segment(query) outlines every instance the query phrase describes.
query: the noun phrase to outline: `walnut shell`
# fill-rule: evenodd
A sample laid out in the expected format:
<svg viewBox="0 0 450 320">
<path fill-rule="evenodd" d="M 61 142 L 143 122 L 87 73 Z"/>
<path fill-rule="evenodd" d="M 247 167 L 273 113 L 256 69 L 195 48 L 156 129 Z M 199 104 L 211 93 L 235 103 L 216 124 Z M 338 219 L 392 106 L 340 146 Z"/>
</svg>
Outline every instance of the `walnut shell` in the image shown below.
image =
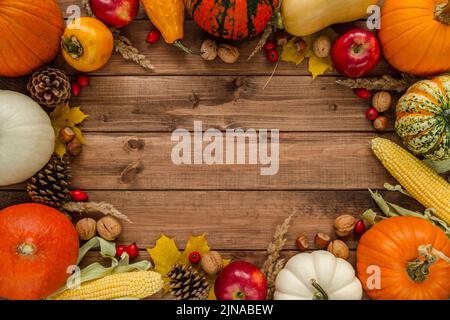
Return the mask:
<svg viewBox="0 0 450 320">
<path fill-rule="evenodd" d="M 213 276 L 217 274 L 222 270 L 224 266 L 223 264 L 223 260 L 219 252 L 215 251 L 210 251 L 210 252 L 203 255 L 200 264 L 202 268 L 208 275 L 212 275 Z"/>
<path fill-rule="evenodd" d="M 76 225 L 76 230 L 81 241 L 82 240 L 89 240 L 93 238 L 96 234 L 96 222 L 94 219 L 90 218 L 84 218 L 80 220 L 79 220 Z"/>
<path fill-rule="evenodd" d="M 201 46 L 201 56 L 204 60 L 211 61 L 215 60 L 218 54 L 218 47 L 216 42 L 210 39 L 205 39 L 207 40 L 204 40 Z"/>
<path fill-rule="evenodd" d="M 350 252 L 348 247 L 343 241 L 339 240 L 333 240 L 328 246 L 327 251 L 328 251 L 337 257 L 340 258 L 347 260 L 350 256 Z"/>
<path fill-rule="evenodd" d="M 356 219 L 353 216 L 349 215 L 342 215 L 337 218 L 336 218 L 334 226 L 336 235 L 340 237 L 345 237 L 349 235 L 353 232 L 356 223 Z"/>
<path fill-rule="evenodd" d="M 221 60 L 226 63 L 231 64 L 235 63 L 238 59 L 240 55 L 238 48 L 231 45 L 225 44 L 220 44 L 218 48 L 218 55 Z"/>
<path fill-rule="evenodd" d="M 110 216 L 106 216 L 97 221 L 97 222 L 96 226 L 98 234 L 104 239 L 108 241 L 112 241 L 116 239 L 120 234 L 122 230 L 122 228 L 120 222 L 115 218 Z"/>
<path fill-rule="evenodd" d="M 330 55 L 331 47 L 331 41 L 328 37 L 321 35 L 323 36 L 318 37 L 313 43 L 313 51 L 316 56 L 320 58 L 324 58 L 329 56 Z"/>
<path fill-rule="evenodd" d="M 392 98 L 390 93 L 389 92 L 381 91 L 383 92 L 378 92 L 373 96 L 372 103 L 374 108 L 380 113 L 388 111 L 391 108 L 392 104 Z"/>
</svg>

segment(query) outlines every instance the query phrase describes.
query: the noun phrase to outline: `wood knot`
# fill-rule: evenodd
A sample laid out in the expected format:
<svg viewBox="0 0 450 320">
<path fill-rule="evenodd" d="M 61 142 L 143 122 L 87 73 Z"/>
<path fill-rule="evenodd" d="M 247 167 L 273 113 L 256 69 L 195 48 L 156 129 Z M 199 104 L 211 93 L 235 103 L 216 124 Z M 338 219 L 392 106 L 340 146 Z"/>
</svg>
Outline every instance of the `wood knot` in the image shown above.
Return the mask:
<svg viewBox="0 0 450 320">
<path fill-rule="evenodd" d="M 123 184 L 131 184 L 136 178 L 136 176 L 142 172 L 144 168 L 143 161 L 139 160 L 128 165 L 122 172 L 120 178 L 120 182 Z"/>
<path fill-rule="evenodd" d="M 193 91 L 192 92 L 192 93 L 190 97 L 189 98 L 190 103 L 192 104 L 192 108 L 194 109 L 198 107 L 200 103 L 200 99 L 198 95 Z"/>
<path fill-rule="evenodd" d="M 145 142 L 143 139 L 135 137 L 134 137 L 127 140 L 124 146 L 125 150 L 129 152 L 138 152 L 143 150 L 145 146 Z"/>
<path fill-rule="evenodd" d="M 329 104 L 329 106 L 328 106 L 330 111 L 337 111 L 338 107 L 336 104 Z"/>
</svg>

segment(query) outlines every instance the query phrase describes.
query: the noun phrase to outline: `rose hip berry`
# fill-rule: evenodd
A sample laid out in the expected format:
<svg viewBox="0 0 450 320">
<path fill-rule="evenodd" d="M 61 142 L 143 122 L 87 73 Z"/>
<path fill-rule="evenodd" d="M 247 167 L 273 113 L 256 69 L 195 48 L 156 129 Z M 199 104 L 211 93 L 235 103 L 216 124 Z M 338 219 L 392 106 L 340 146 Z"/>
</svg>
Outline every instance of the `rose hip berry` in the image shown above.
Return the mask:
<svg viewBox="0 0 450 320">
<path fill-rule="evenodd" d="M 88 201 L 88 196 L 86 192 L 79 190 L 73 190 L 75 191 L 70 191 L 71 200 L 75 202 L 84 202 Z"/>
<path fill-rule="evenodd" d="M 78 75 L 76 79 L 76 83 L 82 88 L 89 86 L 90 80 L 88 76 L 84 75 Z"/>
<path fill-rule="evenodd" d="M 201 254 L 199 252 L 195 251 L 189 254 L 189 259 L 190 263 L 194 264 L 198 264 L 201 260 Z"/>
<path fill-rule="evenodd" d="M 263 49 L 267 51 L 271 50 L 276 49 L 277 45 L 274 41 L 269 40 L 268 39 L 264 45 Z"/>
<path fill-rule="evenodd" d="M 376 109 L 372 107 L 367 110 L 366 115 L 369 120 L 373 121 L 378 117 L 378 113 Z"/>
<path fill-rule="evenodd" d="M 360 220 L 356 222 L 354 229 L 354 233 L 357 235 L 361 235 L 365 232 L 366 228 L 365 224 L 363 220 Z"/>
<path fill-rule="evenodd" d="M 139 252 L 139 248 L 137 247 L 136 243 L 132 243 L 134 244 L 131 244 L 125 248 L 125 252 L 128 254 L 130 259 L 134 259 L 138 256 Z"/>
<path fill-rule="evenodd" d="M 122 255 L 125 251 L 126 250 L 126 246 L 124 245 L 118 245 L 116 249 L 116 255 L 117 257 L 121 257 Z"/>
<path fill-rule="evenodd" d="M 363 99 L 370 99 L 372 97 L 372 93 L 368 90 L 367 89 L 359 88 L 360 89 L 355 89 L 354 91 L 357 96 Z"/>
<path fill-rule="evenodd" d="M 159 30 L 155 29 L 155 30 L 150 31 L 147 36 L 146 41 L 151 44 L 155 44 L 156 43 L 160 40 L 161 36 L 161 34 Z"/>
<path fill-rule="evenodd" d="M 279 59 L 279 53 L 274 49 L 267 51 L 266 56 L 269 61 L 273 63 L 277 62 Z"/>
<path fill-rule="evenodd" d="M 72 95 L 76 97 L 79 96 L 79 95 L 81 91 L 81 87 L 76 83 L 72 83 L 71 85 L 71 89 Z"/>
</svg>

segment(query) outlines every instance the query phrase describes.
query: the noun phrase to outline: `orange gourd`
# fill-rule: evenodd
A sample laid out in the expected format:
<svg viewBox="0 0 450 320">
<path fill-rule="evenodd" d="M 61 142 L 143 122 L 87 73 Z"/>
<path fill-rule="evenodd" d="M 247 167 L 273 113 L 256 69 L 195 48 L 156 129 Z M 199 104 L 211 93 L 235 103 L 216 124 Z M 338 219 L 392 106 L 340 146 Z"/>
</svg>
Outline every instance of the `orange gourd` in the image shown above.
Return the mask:
<svg viewBox="0 0 450 320">
<path fill-rule="evenodd" d="M 184 17 L 185 7 L 184 0 L 140 0 L 143 6 L 147 15 L 153 24 L 161 33 L 166 43 L 175 45 L 175 46 L 188 53 L 192 53 L 192 51 L 184 46 L 182 42 L 184 35 L 184 25 L 185 15 Z"/>
<path fill-rule="evenodd" d="M 449 0 L 385 0 L 382 10 L 381 23 L 381 29 L 379 33 L 379 37 L 384 51 L 384 55 L 388 62 L 400 71 L 420 76 L 425 76 L 450 71 L 450 7 Z"/>
<path fill-rule="evenodd" d="M 58 5 L 55 0 L 0 0 L 0 76 L 11 77 L 17 77 L 26 75 L 38 68 L 54 59 L 59 49 L 60 38 L 64 29 L 64 21 Z"/>
<path fill-rule="evenodd" d="M 20 205 L 12 206 L 0 211 L 0 297 L 10 299 L 42 299 L 50 295 L 63 286 L 69 276 L 68 267 L 76 264 L 78 255 L 78 235 L 71 221 L 63 214 L 57 210 L 40 204 L 22 204 Z"/>
<path fill-rule="evenodd" d="M 448 258 L 450 254 L 450 241 L 442 230 L 424 219 L 415 217 L 392 217 L 378 223 L 365 233 L 360 240 L 357 250 L 357 266 L 358 276 L 368 296 L 373 299 L 392 300 L 427 300 L 448 299 L 450 295 L 450 264 Z"/>
</svg>

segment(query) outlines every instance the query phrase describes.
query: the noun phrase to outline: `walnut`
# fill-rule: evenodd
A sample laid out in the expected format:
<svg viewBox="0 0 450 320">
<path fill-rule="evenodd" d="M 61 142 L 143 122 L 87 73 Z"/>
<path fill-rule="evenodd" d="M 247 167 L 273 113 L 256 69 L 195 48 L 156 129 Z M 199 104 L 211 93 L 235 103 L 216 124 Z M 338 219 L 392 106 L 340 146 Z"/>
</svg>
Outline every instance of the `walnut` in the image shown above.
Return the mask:
<svg viewBox="0 0 450 320">
<path fill-rule="evenodd" d="M 331 41 L 328 37 L 321 35 L 323 36 L 318 37 L 313 43 L 313 51 L 316 56 L 320 58 L 324 58 L 329 56 L 330 55 L 331 47 Z"/>
<path fill-rule="evenodd" d="M 122 228 L 120 222 L 115 218 L 111 216 L 105 216 L 98 221 L 96 226 L 98 234 L 104 239 L 110 241 L 112 241 L 116 239 L 120 234 L 122 230 Z"/>
<path fill-rule="evenodd" d="M 212 61 L 216 59 L 218 52 L 218 48 L 216 42 L 212 40 L 208 39 L 206 40 L 204 40 L 201 46 L 201 54 L 202 58 L 208 61 Z"/>
<path fill-rule="evenodd" d="M 341 237 L 345 237 L 351 234 L 353 230 L 356 223 L 356 219 L 353 216 L 349 215 L 342 215 L 337 218 L 336 218 L 334 226 L 335 230 L 337 236 Z"/>
<path fill-rule="evenodd" d="M 392 103 L 392 98 L 390 93 L 384 91 L 376 93 L 373 97 L 372 102 L 373 107 L 379 112 L 384 112 L 388 111 L 391 107 Z"/>
<path fill-rule="evenodd" d="M 328 251 L 337 257 L 340 258 L 347 260 L 350 256 L 350 252 L 348 247 L 343 241 L 339 240 L 333 240 L 328 246 L 327 251 Z"/>
<path fill-rule="evenodd" d="M 203 270 L 209 275 L 215 275 L 219 273 L 223 268 L 224 267 L 223 262 L 223 260 L 219 252 L 215 251 L 210 251 L 210 252 L 203 255 L 200 264 Z"/>
<path fill-rule="evenodd" d="M 80 220 L 79 220 L 76 225 L 76 230 L 80 239 L 83 240 L 89 240 L 95 236 L 96 234 L 96 222 L 94 219 L 90 218 L 84 218 Z"/>
<path fill-rule="evenodd" d="M 238 48 L 231 45 L 225 44 L 220 44 L 218 48 L 218 55 L 219 57 L 223 62 L 231 64 L 236 62 L 238 59 L 240 55 Z"/>
</svg>

